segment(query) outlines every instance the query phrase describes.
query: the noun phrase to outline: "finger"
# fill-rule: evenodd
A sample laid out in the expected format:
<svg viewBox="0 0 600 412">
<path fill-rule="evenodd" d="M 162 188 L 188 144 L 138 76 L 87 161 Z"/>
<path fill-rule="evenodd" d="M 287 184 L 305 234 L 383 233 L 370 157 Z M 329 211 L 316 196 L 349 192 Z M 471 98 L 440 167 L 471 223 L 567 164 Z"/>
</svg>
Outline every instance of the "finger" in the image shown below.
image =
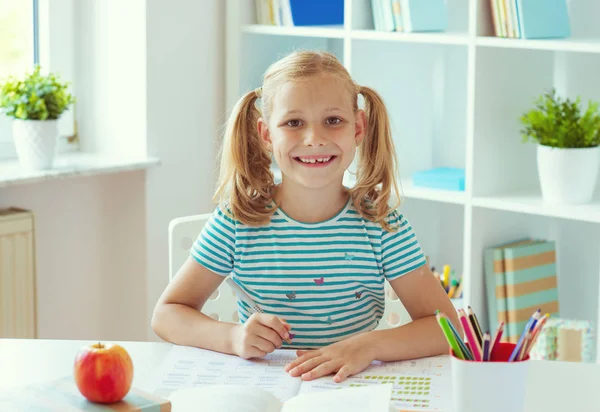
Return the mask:
<svg viewBox="0 0 600 412">
<path fill-rule="evenodd" d="M 311 358 L 302 363 L 295 367 L 290 370 L 290 375 L 294 377 L 302 375 L 311 371 L 323 363 L 328 362 L 330 359 L 324 356 L 316 356 L 318 357 Z"/>
<path fill-rule="evenodd" d="M 261 318 L 261 324 L 270 328 L 277 332 L 282 339 L 289 339 L 289 334 L 287 329 L 282 321 L 278 317 L 274 316 L 265 316 Z"/>
<path fill-rule="evenodd" d="M 328 361 L 318 365 L 317 367 L 301 375 L 301 379 L 306 381 L 314 379 L 331 374 L 333 372 L 338 369 L 338 363 L 335 361 Z"/>
<path fill-rule="evenodd" d="M 317 350 L 312 350 L 292 361 L 292 362 L 285 366 L 284 371 L 287 372 L 295 367 L 296 367 L 301 364 L 307 360 L 320 355 L 322 354 Z"/>
<path fill-rule="evenodd" d="M 273 343 L 259 336 L 254 336 L 249 343 L 252 346 L 258 349 L 263 352 L 268 353 L 269 353 L 273 352 L 276 348 L 273 344 Z"/>
<path fill-rule="evenodd" d="M 257 325 L 254 331 L 256 335 L 272 343 L 276 348 L 280 348 L 282 345 L 282 340 L 278 333 L 272 329 L 266 326 L 262 325 Z"/>
<path fill-rule="evenodd" d="M 315 350 L 297 350 L 296 353 L 296 355 L 300 357 L 301 356 L 305 355 L 305 354 Z"/>
<path fill-rule="evenodd" d="M 244 359 L 258 358 L 266 356 L 267 353 L 254 346 L 249 346 L 245 351 L 241 357 Z"/>
<path fill-rule="evenodd" d="M 333 379 L 335 383 L 339 383 L 343 381 L 345 379 L 352 374 L 352 369 L 349 365 L 345 365 L 341 367 Z"/>
</svg>

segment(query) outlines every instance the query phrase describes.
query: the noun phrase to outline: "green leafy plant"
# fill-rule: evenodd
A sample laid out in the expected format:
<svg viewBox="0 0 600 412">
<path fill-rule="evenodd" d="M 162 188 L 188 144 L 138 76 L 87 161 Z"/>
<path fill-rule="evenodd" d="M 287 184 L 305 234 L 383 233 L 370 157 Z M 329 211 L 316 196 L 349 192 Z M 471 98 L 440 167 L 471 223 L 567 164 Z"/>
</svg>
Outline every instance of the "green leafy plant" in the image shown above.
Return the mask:
<svg viewBox="0 0 600 412">
<path fill-rule="evenodd" d="M 524 114 L 520 118 L 520 122 L 524 126 L 521 132 L 524 143 L 532 140 L 542 145 L 561 148 L 583 148 L 600 146 L 600 115 L 598 111 L 598 103 L 590 101 L 586 110 L 582 110 L 580 96 L 573 100 L 568 98 L 564 99 L 556 95 L 556 91 L 554 89 L 535 99 L 535 107 Z"/>
<path fill-rule="evenodd" d="M 19 78 L 12 76 L 0 85 L 0 108 L 9 117 L 26 120 L 49 120 L 58 119 L 62 114 L 76 100 L 68 91 L 68 82 L 62 82 L 57 74 L 51 73 L 44 75 L 40 72 L 40 67 L 36 66 L 32 71 Z"/>
</svg>

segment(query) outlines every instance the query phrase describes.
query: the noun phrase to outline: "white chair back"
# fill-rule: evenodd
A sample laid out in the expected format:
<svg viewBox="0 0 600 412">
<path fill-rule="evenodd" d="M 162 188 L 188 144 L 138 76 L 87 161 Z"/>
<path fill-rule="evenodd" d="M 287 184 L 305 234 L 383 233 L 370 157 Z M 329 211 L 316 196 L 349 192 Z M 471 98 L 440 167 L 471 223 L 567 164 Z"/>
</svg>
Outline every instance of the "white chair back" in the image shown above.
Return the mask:
<svg viewBox="0 0 600 412">
<path fill-rule="evenodd" d="M 177 218 L 172 220 L 169 225 L 169 281 L 171 281 L 181 266 L 189 256 L 192 245 L 209 219 L 212 214 L 202 214 Z M 217 320 L 228 322 L 238 323 L 239 319 L 237 311 L 237 306 L 235 294 L 229 286 L 223 281 L 218 288 L 204 305 L 202 309 L 203 313 Z"/>
<path fill-rule="evenodd" d="M 172 219 L 169 226 L 169 282 L 174 277 L 181 266 L 189 256 L 191 247 L 211 215 L 203 214 Z M 235 292 L 223 281 L 219 287 L 204 305 L 202 312 L 218 320 L 235 323 L 239 322 Z M 386 329 L 410 322 L 410 317 L 402 304 L 387 281 L 385 281 L 385 311 L 377 329 Z"/>
</svg>

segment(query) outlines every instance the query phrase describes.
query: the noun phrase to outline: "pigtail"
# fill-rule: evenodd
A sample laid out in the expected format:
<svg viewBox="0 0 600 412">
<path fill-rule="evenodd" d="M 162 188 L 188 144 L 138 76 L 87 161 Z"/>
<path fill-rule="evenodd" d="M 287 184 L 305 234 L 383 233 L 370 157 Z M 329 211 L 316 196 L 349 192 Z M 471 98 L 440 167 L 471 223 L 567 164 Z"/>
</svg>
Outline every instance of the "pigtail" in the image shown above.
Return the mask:
<svg viewBox="0 0 600 412">
<path fill-rule="evenodd" d="M 393 230 L 386 220 L 388 214 L 399 206 L 399 193 L 396 180 L 397 172 L 397 159 L 391 133 L 391 129 L 387 110 L 381 97 L 376 91 L 368 87 L 360 86 L 358 91 L 364 97 L 367 128 L 364 140 L 358 148 L 357 159 L 357 181 L 351 192 L 354 205 L 364 218 L 381 224 L 383 228 L 389 231 Z M 389 205 L 394 193 L 396 200 L 395 205 Z"/>
<path fill-rule="evenodd" d="M 270 169 L 271 158 L 265 145 L 261 140 L 257 128 L 257 122 L 260 116 L 256 103 L 261 93 L 261 88 L 246 94 L 241 98 L 233 109 L 226 127 L 221 154 L 220 174 L 217 188 L 214 199 L 221 204 L 228 203 L 227 208 L 234 218 L 248 225 L 258 225 L 267 223 L 274 211 L 270 206 L 272 202 L 274 178 Z"/>
</svg>

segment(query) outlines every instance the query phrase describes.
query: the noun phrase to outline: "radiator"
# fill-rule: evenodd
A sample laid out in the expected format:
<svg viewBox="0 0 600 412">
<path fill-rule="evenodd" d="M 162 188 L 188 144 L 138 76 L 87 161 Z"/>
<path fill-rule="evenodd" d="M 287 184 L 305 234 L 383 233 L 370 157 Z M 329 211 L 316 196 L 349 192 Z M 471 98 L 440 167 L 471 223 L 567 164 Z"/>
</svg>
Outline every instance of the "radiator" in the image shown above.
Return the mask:
<svg viewBox="0 0 600 412">
<path fill-rule="evenodd" d="M 0 209 L 0 338 L 36 338 L 36 289 L 35 266 L 35 242 L 34 219 L 33 213 L 25 210 L 14 208 Z"/>
</svg>

